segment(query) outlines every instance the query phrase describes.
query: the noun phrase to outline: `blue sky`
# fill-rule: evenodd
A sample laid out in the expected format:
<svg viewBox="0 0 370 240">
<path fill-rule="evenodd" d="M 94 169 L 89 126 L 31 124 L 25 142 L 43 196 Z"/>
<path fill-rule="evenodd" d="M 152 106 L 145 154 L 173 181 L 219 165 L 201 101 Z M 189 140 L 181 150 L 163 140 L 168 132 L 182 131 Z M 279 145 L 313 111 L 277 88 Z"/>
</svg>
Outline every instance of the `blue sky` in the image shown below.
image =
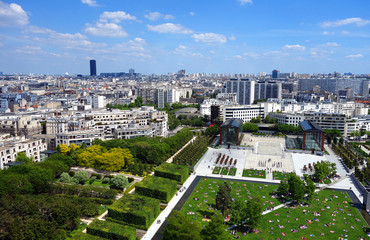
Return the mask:
<svg viewBox="0 0 370 240">
<path fill-rule="evenodd" d="M 89 59 L 97 59 L 97 72 L 127 72 L 130 67 L 141 73 L 166 73 L 184 69 L 191 73 L 248 73 L 271 72 L 274 68 L 283 72 L 312 73 L 346 72 L 361 73 L 369 73 L 370 59 L 370 0 L 219 0 L 215 1 L 203 0 L 23 0 L 0 1 L 0 71 L 7 73 L 30 73 L 61 74 L 67 72 L 71 74 L 89 74 Z"/>
</svg>

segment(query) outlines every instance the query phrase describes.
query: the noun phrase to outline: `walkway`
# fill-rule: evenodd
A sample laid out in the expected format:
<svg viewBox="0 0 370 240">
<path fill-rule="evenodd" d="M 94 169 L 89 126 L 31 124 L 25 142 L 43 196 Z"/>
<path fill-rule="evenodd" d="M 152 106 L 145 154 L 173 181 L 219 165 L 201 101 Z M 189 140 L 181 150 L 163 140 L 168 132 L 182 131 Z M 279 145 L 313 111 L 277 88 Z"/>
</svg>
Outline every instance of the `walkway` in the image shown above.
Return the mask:
<svg viewBox="0 0 370 240">
<path fill-rule="evenodd" d="M 194 140 L 198 137 L 197 136 L 193 136 L 193 138 L 186 144 L 174 154 L 167 160 L 166 161 L 167 163 L 171 163 L 173 162 L 173 158 L 186 147 L 191 143 L 195 141 Z"/>
</svg>

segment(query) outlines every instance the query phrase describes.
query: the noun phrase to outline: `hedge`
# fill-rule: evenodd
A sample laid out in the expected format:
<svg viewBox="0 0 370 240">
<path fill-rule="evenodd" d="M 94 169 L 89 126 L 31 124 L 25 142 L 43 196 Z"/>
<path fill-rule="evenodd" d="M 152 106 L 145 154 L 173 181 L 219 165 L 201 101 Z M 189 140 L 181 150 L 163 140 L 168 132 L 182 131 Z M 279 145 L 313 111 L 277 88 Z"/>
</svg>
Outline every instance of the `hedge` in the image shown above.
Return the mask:
<svg viewBox="0 0 370 240">
<path fill-rule="evenodd" d="M 84 186 L 77 184 L 67 184 L 56 182 L 53 184 L 51 184 L 50 189 L 50 193 L 57 194 L 78 195 L 76 196 L 83 197 L 87 197 L 109 199 L 115 199 L 117 192 L 116 190 L 106 188 L 97 186 Z"/>
<path fill-rule="evenodd" d="M 147 230 L 152 223 L 159 214 L 160 212 L 160 201 L 156 199 L 150 198 L 144 196 L 127 194 L 117 201 L 111 206 L 108 209 L 108 217 L 121 222 L 137 227 L 137 228 Z"/>
<path fill-rule="evenodd" d="M 109 239 L 116 240 L 136 240 L 136 229 L 132 227 L 119 224 L 113 222 L 97 220 L 94 220 L 91 224 L 87 226 L 87 233 L 93 235 Z"/>
<path fill-rule="evenodd" d="M 172 180 L 160 177 L 152 176 L 148 176 L 145 178 L 140 182 L 136 184 L 135 189 L 135 193 L 145 196 L 155 198 L 160 200 L 164 203 L 168 203 L 177 191 L 177 182 L 174 180 Z"/>
<path fill-rule="evenodd" d="M 84 233 L 81 233 L 83 232 L 77 234 L 72 238 L 69 239 L 78 240 L 106 240 L 106 238 L 104 238 L 97 236 L 92 235 Z"/>
<path fill-rule="evenodd" d="M 164 163 L 162 164 L 156 168 L 155 172 L 155 176 L 176 180 L 178 183 L 183 184 L 188 177 L 189 175 L 189 167 L 187 166 L 174 164 L 168 163 Z"/>
</svg>

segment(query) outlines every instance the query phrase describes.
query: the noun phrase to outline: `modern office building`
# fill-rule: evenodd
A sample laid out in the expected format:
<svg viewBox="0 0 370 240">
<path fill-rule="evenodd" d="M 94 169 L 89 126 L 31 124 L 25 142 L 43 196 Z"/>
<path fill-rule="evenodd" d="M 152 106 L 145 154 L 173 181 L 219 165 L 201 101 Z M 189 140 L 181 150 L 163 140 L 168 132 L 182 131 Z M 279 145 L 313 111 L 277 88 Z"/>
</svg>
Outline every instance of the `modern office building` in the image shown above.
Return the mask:
<svg viewBox="0 0 370 240">
<path fill-rule="evenodd" d="M 97 75 L 96 66 L 96 60 L 90 60 L 90 76 L 95 76 Z"/>
<path fill-rule="evenodd" d="M 303 136 L 302 147 L 303 150 L 310 150 L 314 152 L 316 150 L 320 151 L 324 151 L 324 148 L 325 134 L 321 127 L 320 127 L 316 124 L 314 122 L 308 121 L 304 121 L 299 123 L 299 125 L 301 128 L 303 132 Z"/>
<path fill-rule="evenodd" d="M 229 119 L 222 124 L 220 130 L 220 145 L 240 145 L 241 138 L 242 134 L 242 128 L 243 122 L 241 119 L 231 118 L 233 119 Z"/>
<path fill-rule="evenodd" d="M 279 78 L 279 71 L 277 70 L 273 70 L 272 73 L 272 78 L 275 79 Z"/>
</svg>

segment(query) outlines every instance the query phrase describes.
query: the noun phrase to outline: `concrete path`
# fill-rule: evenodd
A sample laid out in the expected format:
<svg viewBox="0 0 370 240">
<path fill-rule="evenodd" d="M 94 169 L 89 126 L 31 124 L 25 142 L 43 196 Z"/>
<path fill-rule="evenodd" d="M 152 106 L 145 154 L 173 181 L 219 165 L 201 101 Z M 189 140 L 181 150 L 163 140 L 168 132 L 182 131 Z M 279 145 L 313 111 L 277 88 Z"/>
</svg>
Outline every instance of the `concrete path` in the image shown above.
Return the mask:
<svg viewBox="0 0 370 240">
<path fill-rule="evenodd" d="M 167 206 L 160 214 L 152 224 L 142 239 L 143 240 L 148 240 L 152 239 L 162 225 L 165 221 L 166 219 L 183 196 L 186 191 L 186 190 L 191 184 L 196 177 L 196 175 L 192 174 L 186 181 L 183 185 L 183 186 L 170 201 Z M 156 223 L 159 219 L 160 223 Z"/>
</svg>

